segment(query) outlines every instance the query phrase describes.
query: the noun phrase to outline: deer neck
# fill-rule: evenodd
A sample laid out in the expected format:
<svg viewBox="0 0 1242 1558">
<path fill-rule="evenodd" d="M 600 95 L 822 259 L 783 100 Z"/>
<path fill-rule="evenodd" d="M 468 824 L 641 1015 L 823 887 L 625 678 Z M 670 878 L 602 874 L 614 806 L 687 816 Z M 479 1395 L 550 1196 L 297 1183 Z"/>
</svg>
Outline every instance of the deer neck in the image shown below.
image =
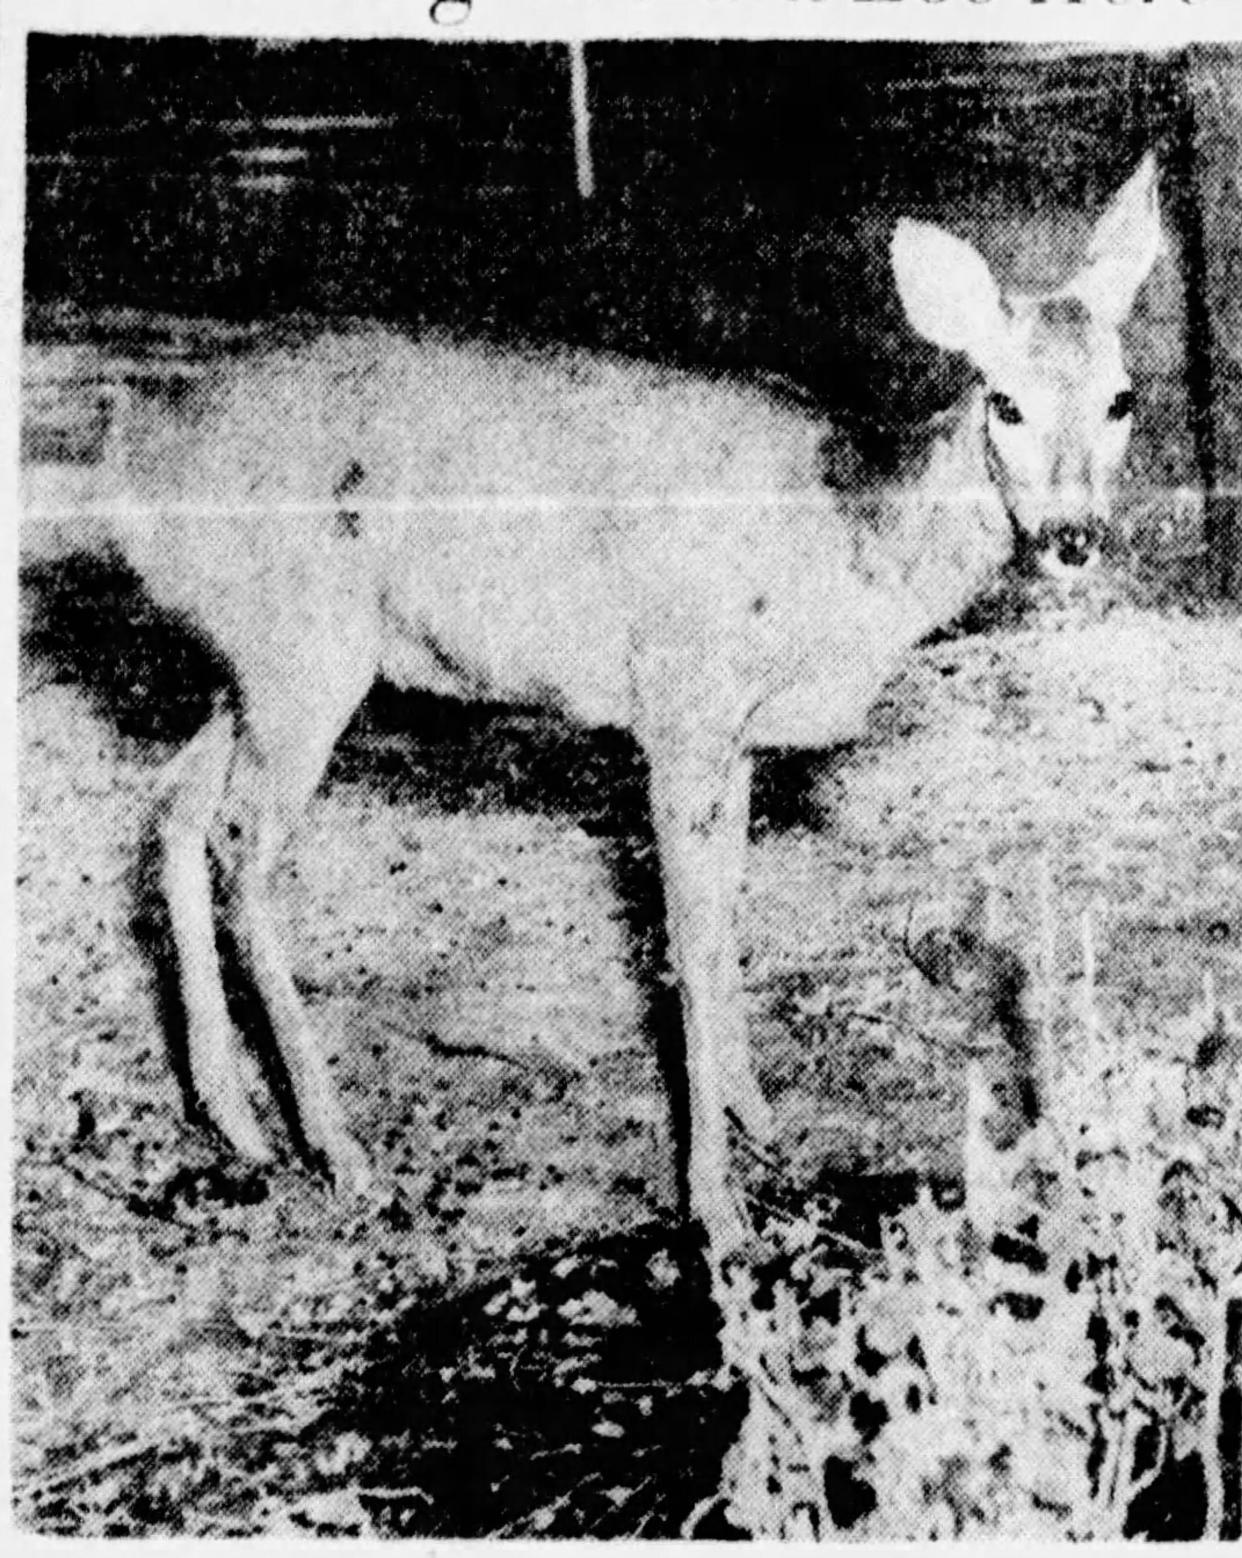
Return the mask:
<svg viewBox="0 0 1242 1558">
<path fill-rule="evenodd" d="M 989 471 L 986 450 L 985 392 L 980 385 L 948 415 L 915 466 L 876 495 L 880 521 L 872 525 L 864 562 L 877 587 L 887 594 L 898 591 L 905 600 L 910 639 L 914 642 L 959 613 L 988 583 L 1013 554 L 1013 529 L 1006 507 Z"/>
</svg>

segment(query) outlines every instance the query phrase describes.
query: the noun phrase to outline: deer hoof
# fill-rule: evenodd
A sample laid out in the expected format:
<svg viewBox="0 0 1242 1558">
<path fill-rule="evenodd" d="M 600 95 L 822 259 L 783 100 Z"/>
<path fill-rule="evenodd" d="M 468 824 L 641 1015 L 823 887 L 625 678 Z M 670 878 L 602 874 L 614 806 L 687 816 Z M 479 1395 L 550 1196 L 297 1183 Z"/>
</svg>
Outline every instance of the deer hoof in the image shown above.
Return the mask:
<svg viewBox="0 0 1242 1558">
<path fill-rule="evenodd" d="M 363 1147 L 346 1131 L 333 1136 L 332 1141 L 317 1153 L 335 1192 L 339 1195 L 349 1197 L 362 1197 L 371 1187 L 374 1177 L 369 1156 Z"/>
<path fill-rule="evenodd" d="M 245 1093 L 238 1092 L 224 1103 L 218 1094 L 214 1096 L 212 1108 L 208 1108 L 200 1097 L 196 1098 L 194 1112 L 205 1122 L 212 1133 L 218 1138 L 238 1157 L 253 1165 L 267 1165 L 273 1161 L 274 1155 L 265 1137 L 253 1107 Z"/>
<path fill-rule="evenodd" d="M 710 1264 L 716 1272 L 729 1260 L 743 1255 L 757 1244 L 757 1236 L 738 1186 L 732 1183 L 727 1172 L 718 1164 L 703 1165 L 691 1162 L 690 1197 L 692 1213 L 706 1236 Z"/>
</svg>

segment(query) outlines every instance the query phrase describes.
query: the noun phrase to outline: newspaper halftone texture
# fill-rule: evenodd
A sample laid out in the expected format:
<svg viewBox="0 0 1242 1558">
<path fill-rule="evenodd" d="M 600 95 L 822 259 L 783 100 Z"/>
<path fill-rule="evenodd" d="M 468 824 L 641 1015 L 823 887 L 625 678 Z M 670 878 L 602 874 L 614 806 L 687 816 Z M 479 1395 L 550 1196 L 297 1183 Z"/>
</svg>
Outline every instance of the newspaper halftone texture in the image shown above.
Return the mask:
<svg viewBox="0 0 1242 1558">
<path fill-rule="evenodd" d="M 13 1068 L 12 1505 L 21 1532 L 65 1536 L 1235 1539 L 1241 1532 L 1242 1114 L 1238 881 L 1242 868 L 1238 233 L 1242 50 L 836 40 L 229 38 L 28 34 L 21 388 L 18 930 Z"/>
</svg>

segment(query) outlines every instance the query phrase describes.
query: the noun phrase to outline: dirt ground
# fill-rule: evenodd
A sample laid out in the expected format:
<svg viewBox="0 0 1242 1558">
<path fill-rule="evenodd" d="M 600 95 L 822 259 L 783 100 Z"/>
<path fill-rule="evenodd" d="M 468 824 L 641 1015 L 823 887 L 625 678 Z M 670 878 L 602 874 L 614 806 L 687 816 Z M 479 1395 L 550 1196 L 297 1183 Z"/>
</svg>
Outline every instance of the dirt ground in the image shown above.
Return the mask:
<svg viewBox="0 0 1242 1558">
<path fill-rule="evenodd" d="M 121 731 L 81 684 L 34 673 L 21 699 L 18 1013 L 15 1061 L 15 1492 L 20 1516 L 32 1529 L 69 1533 L 675 1534 L 694 1503 L 710 1494 L 740 1406 L 716 1375 L 711 1308 L 680 1260 L 672 1138 L 660 1051 L 670 1013 L 638 769 L 629 748 L 517 717 L 423 724 L 426 707 L 380 697 L 351 731 L 280 877 L 278 897 L 296 974 L 380 1183 L 364 1204 L 339 1202 L 292 1159 L 267 1176 L 245 1175 L 187 1121 L 160 1014 L 156 928 L 140 868 L 149 809 L 173 740 Z M 1237 883 L 1242 862 L 1242 638 L 1235 620 L 1095 601 L 927 647 L 886 693 L 862 742 L 823 759 L 772 761 L 761 778 L 742 919 L 754 1050 L 780 1121 L 787 1186 L 906 1174 L 950 1180 L 958 1174 L 965 1072 L 960 1021 L 910 962 L 910 937 L 955 921 L 979 883 L 993 889 L 997 933 L 1031 959 L 1039 941 L 1041 877 L 1051 883 L 1057 997 L 1068 1011 L 1083 991 L 1082 915 L 1091 915 L 1097 1007 L 1118 1042 L 1190 1043 L 1187 1015 L 1206 989 L 1236 1004 L 1242 967 Z"/>
</svg>

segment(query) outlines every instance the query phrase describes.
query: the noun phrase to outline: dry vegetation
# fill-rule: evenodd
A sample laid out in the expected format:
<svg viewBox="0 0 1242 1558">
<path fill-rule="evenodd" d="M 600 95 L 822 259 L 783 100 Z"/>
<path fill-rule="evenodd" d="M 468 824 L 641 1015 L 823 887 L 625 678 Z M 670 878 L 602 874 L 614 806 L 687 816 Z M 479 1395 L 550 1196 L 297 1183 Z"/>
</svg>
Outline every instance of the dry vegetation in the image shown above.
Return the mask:
<svg viewBox="0 0 1242 1558">
<path fill-rule="evenodd" d="M 1038 981 L 1041 1120 L 1010 1149 L 994 1144 L 995 1096 L 978 1062 L 971 1062 L 964 1161 L 965 1205 L 942 1207 L 925 1187 L 914 1205 L 883 1222 L 877 1249 L 841 1238 L 835 1205 L 808 1203 L 765 1228 L 771 1251 L 760 1265 L 739 1264 L 720 1285 L 726 1360 L 749 1385 L 748 1418 L 727 1460 L 720 1501 L 731 1521 L 756 1537 L 1112 1539 L 1127 1535 L 1224 1538 L 1238 1535 L 1237 1324 L 1230 1307 L 1242 1293 L 1242 1032 L 1209 987 L 1176 1038 L 1101 1026 L 1095 1001 L 1094 952 L 1087 916 L 1077 1013 L 1066 1022 L 1049 981 Z M 963 989 L 976 971 L 958 966 L 950 982 Z"/>
<path fill-rule="evenodd" d="M 1191 1479 L 1140 1494 L 1140 1526 L 1159 1531 L 1169 1509 L 1236 1510 L 1216 1480 L 1193 1470 L 1219 1402 L 1237 1129 L 1227 1008 L 1237 992 L 1242 660 L 1234 623 L 1102 605 L 930 648 L 878 709 L 870 738 L 824 766 L 767 773 L 745 906 L 752 1016 L 762 1073 L 782 1119 L 779 1172 L 757 1176 L 772 1250 L 726 1297 L 726 1352 L 741 1374 L 722 1377 L 712 1301 L 676 1231 L 667 1109 L 642 989 L 660 1002 L 657 912 L 618 858 L 644 859 L 639 777 L 622 753 L 523 724 L 471 725 L 413 743 L 377 709 L 351 736 L 282 878 L 281 899 L 302 984 L 382 1175 L 372 1203 L 340 1206 L 293 1165 L 258 1180 L 237 1173 L 184 1123 L 145 948 L 155 939 L 135 862 L 167 739 L 115 732 L 77 687 L 31 678 L 22 706 L 19 1016 L 16 1057 L 15 1492 L 24 1524 L 63 1533 L 675 1534 L 696 1511 L 704 1535 L 724 1528 L 720 1464 L 733 1522 L 758 1531 L 854 1526 L 869 1533 L 1115 1530 L 1157 1462 Z M 967 1131 L 966 1060 L 1005 1038 L 962 974 L 962 925 L 981 881 L 990 885 L 992 936 L 1054 993 L 1052 1110 L 1027 1150 L 1039 1170 L 1035 1204 L 998 1207 L 986 1140 Z M 1191 1059 L 1219 1033 L 1218 1055 L 1201 1078 Z M 1180 1087 L 1199 1076 L 1204 1096 L 1188 1116 Z M 1092 968 L 1084 979 L 1082 913 L 1090 911 Z"/>
</svg>

